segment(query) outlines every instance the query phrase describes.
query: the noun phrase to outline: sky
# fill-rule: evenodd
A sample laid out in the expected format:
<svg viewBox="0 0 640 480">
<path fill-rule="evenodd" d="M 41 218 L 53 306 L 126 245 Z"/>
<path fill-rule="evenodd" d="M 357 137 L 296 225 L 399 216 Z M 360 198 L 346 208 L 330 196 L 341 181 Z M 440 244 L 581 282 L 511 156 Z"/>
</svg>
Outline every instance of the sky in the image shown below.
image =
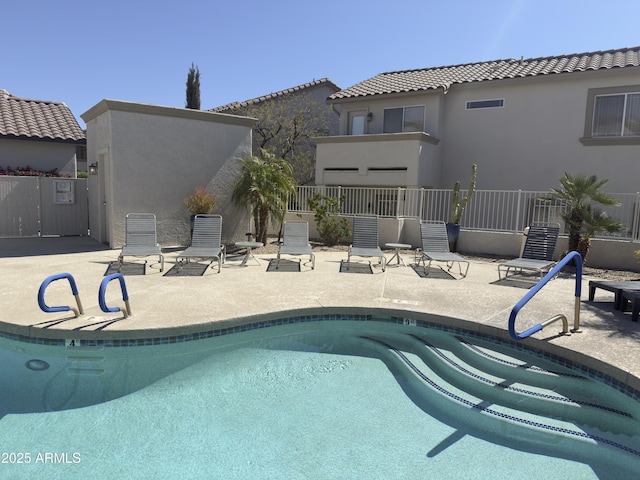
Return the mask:
<svg viewBox="0 0 640 480">
<path fill-rule="evenodd" d="M 302 0 L 193 0 L 186 2 L 163 0 L 9 0 L 0 7 L 0 44 L 4 46 L 0 63 L 0 88 L 20 97 L 65 102 L 85 129 L 81 115 L 105 98 L 175 107 L 185 107 L 187 73 L 193 63 L 200 72 L 201 109 L 206 110 L 235 101 L 243 101 L 327 77 L 343 89 L 383 72 L 452 65 L 509 58 L 533 58 L 640 46 L 640 0 L 421 0 L 417 1 L 347 0 L 325 0 L 321 2 Z"/>
</svg>

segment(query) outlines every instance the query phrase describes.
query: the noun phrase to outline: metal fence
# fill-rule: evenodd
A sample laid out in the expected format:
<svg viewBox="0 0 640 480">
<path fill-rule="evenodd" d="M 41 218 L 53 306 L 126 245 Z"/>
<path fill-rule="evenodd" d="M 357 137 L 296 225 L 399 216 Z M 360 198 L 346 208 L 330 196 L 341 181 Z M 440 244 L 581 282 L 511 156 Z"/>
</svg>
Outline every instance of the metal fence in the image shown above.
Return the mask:
<svg viewBox="0 0 640 480">
<path fill-rule="evenodd" d="M 404 217 L 447 221 L 450 214 L 453 189 L 430 189 L 321 186 L 298 186 L 297 195 L 289 197 L 288 207 L 290 212 L 309 212 L 308 199 L 316 194 L 341 199 L 342 213 L 346 215 L 374 215 L 398 218 Z M 566 210 L 566 206 L 560 202 L 548 199 L 549 191 L 495 190 L 477 190 L 468 205 L 460 223 L 466 229 L 517 232 L 534 223 L 557 223 L 561 225 L 564 234 L 569 233 L 561 215 Z M 609 194 L 619 200 L 621 205 L 614 207 L 601 207 L 604 212 L 624 225 L 623 231 L 614 234 L 600 233 L 598 237 L 613 237 L 638 242 L 640 238 L 640 193 L 631 194 Z"/>
</svg>

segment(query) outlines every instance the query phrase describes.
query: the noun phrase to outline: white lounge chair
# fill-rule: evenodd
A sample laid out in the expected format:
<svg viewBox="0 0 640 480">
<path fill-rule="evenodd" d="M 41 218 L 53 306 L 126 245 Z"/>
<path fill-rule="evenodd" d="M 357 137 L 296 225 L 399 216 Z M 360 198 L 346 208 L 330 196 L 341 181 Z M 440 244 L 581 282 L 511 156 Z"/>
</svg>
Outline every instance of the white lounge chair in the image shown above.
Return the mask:
<svg viewBox="0 0 640 480">
<path fill-rule="evenodd" d="M 118 270 L 120 271 L 125 256 L 145 257 L 154 255 L 158 255 L 161 266 L 160 271 L 164 270 L 164 257 L 161 250 L 161 246 L 157 242 L 156 215 L 147 213 L 130 213 L 126 215 L 125 234 L 125 244 L 118 258 Z"/>
<path fill-rule="evenodd" d="M 537 272 L 540 278 L 552 268 L 555 263 L 553 259 L 560 228 L 558 224 L 552 225 L 530 225 L 521 257 L 509 261 L 502 264 L 498 265 L 499 279 L 506 279 L 510 271 L 519 272 L 523 270 L 531 270 Z"/>
<path fill-rule="evenodd" d="M 225 259 L 226 249 L 221 241 L 222 231 L 222 217 L 219 215 L 213 215 L 197 214 L 194 219 L 194 228 L 192 238 L 191 245 L 179 255 L 179 261 L 181 265 L 184 260 L 188 263 L 194 258 L 205 259 L 212 259 L 211 263 L 216 260 L 218 265 L 218 274 L 221 270 L 221 266 Z"/>
<path fill-rule="evenodd" d="M 313 253 L 312 248 L 309 242 L 308 227 L 308 223 L 304 221 L 285 221 L 283 231 L 283 241 L 278 250 L 276 264 L 276 269 L 279 268 L 280 259 L 282 254 L 296 256 L 305 255 L 309 255 L 309 260 L 311 264 L 311 268 L 315 269 L 315 256 Z"/>
<path fill-rule="evenodd" d="M 354 216 L 352 226 L 352 243 L 348 248 L 347 270 L 350 270 L 351 256 L 368 257 L 377 257 L 384 273 L 385 270 L 386 260 L 382 251 L 379 246 L 379 241 L 378 218 L 369 216 Z"/>
<path fill-rule="evenodd" d="M 425 222 L 420 224 L 421 237 L 422 247 L 416 249 L 414 257 L 417 267 L 422 262 L 425 274 L 428 275 L 432 261 L 441 262 L 446 262 L 449 272 L 452 268 L 454 263 L 458 263 L 459 273 L 463 278 L 467 275 L 469 267 L 469 262 L 461 256 L 450 251 L 445 223 L 441 221 Z M 462 263 L 466 263 L 466 270 L 462 273 Z"/>
</svg>

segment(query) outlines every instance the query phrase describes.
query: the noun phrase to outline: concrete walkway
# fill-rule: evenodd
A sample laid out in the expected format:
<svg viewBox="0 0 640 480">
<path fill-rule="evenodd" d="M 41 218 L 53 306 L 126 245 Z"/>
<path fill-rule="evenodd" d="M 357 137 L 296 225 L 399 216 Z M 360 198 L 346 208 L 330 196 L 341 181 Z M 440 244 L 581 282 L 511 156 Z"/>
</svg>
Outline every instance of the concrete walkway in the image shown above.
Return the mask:
<svg viewBox="0 0 640 480">
<path fill-rule="evenodd" d="M 98 289 L 110 264 L 116 260 L 120 250 L 111 250 L 87 237 L 0 239 L 0 331 L 30 337 L 69 339 L 123 339 L 160 337 L 213 330 L 221 327 L 252 322 L 259 318 L 279 318 L 308 314 L 350 313 L 355 307 L 371 314 L 396 315 L 444 323 L 508 339 L 507 326 L 511 310 L 527 291 L 522 281 L 498 281 L 497 262 L 472 261 L 467 278 L 459 280 L 438 269 L 433 269 L 428 277 L 421 277 L 413 267 L 413 255 L 407 252 L 402 256 L 408 266 L 392 264 L 383 272 L 374 264 L 373 274 L 347 273 L 339 271 L 346 252 L 317 252 L 315 271 L 303 263 L 300 272 L 267 270 L 274 255 L 256 255 L 258 262 L 251 260 L 244 267 L 240 265 L 243 255 L 230 255 L 219 274 L 208 268 L 203 276 L 164 276 L 176 261 L 180 249 L 167 249 L 163 273 L 156 258 L 149 257 L 145 275 L 125 275 L 132 313 L 126 320 L 121 313 L 103 313 L 98 304 Z M 587 300 L 589 278 L 584 276 L 582 286 L 581 333 L 560 336 L 561 322 L 554 323 L 523 342 L 598 370 L 640 391 L 640 324 L 630 321 L 630 314 L 613 310 L 613 293 L 597 290 L 594 303 Z M 563 276 L 548 283 L 519 313 L 516 328 L 520 332 L 557 314 L 564 314 L 573 328 L 575 277 Z M 71 273 L 77 283 L 85 314 L 76 319 L 71 312 L 46 313 L 39 309 L 37 299 L 39 287 L 46 277 L 64 272 Z M 50 283 L 45 298 L 47 306 L 75 305 L 68 282 L 62 280 Z M 124 306 L 118 281 L 109 284 L 106 297 L 108 306 Z"/>
</svg>

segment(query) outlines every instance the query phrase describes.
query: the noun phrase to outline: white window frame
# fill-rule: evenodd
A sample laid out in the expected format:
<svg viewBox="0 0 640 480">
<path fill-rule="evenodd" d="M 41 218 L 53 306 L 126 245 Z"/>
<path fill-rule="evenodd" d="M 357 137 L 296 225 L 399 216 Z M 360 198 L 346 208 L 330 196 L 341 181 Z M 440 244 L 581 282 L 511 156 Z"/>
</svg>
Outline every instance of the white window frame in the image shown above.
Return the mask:
<svg viewBox="0 0 640 480">
<path fill-rule="evenodd" d="M 384 126 L 386 114 L 387 110 L 397 110 L 402 109 L 402 126 L 401 132 L 413 132 L 416 130 L 407 130 L 406 127 L 405 113 L 407 108 L 415 108 L 420 107 L 423 109 L 422 124 L 422 130 L 418 130 L 423 132 L 425 131 L 426 121 L 426 105 L 422 104 L 418 104 L 416 105 L 411 105 L 399 107 L 395 107 L 385 108 L 383 111 L 383 133 L 400 133 L 398 132 L 388 132 L 384 131 Z"/>
<path fill-rule="evenodd" d="M 640 93 L 640 84 L 633 85 L 616 86 L 610 87 L 592 88 L 587 91 L 586 112 L 585 111 L 583 137 L 578 140 L 585 146 L 625 145 L 640 145 L 640 136 L 603 136 L 593 137 L 594 116 L 596 97 L 601 96 Z"/>
<path fill-rule="evenodd" d="M 603 94 L 594 96 L 594 101 L 592 118 L 591 133 L 591 138 L 636 138 L 640 137 L 640 133 L 633 135 L 625 135 L 625 126 L 628 101 L 629 95 L 640 95 L 640 90 L 638 91 L 633 91 L 614 93 Z M 610 97 L 620 97 L 624 97 L 624 101 L 621 116 L 621 124 L 619 133 L 616 135 L 595 135 L 596 117 L 596 104 L 599 98 Z"/>
</svg>

